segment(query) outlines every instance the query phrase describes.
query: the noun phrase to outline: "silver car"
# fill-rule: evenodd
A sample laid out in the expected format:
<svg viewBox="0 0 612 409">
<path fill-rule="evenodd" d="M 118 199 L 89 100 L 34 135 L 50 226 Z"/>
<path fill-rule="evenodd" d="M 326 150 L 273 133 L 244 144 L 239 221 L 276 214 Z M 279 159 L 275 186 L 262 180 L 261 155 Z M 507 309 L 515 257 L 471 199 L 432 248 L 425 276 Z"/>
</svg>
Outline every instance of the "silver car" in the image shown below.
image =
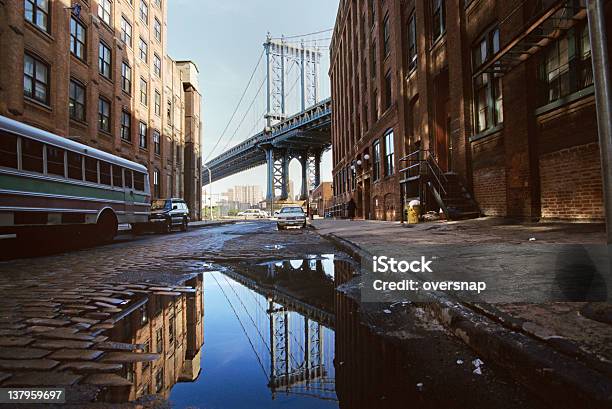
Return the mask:
<svg viewBox="0 0 612 409">
<path fill-rule="evenodd" d="M 277 226 L 279 230 L 285 229 L 289 226 L 306 227 L 306 215 L 303 209 L 299 206 L 288 206 L 282 208 L 278 214 L 277 219 Z"/>
</svg>

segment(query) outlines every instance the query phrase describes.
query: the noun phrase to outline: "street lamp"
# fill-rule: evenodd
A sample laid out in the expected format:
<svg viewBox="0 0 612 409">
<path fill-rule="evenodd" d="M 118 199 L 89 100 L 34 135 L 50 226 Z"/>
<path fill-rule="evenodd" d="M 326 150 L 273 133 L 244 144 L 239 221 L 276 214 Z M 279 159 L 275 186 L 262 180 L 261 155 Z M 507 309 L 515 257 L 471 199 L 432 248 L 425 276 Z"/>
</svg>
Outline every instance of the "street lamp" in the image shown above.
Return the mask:
<svg viewBox="0 0 612 409">
<path fill-rule="evenodd" d="M 213 221 L 213 216 L 212 197 L 212 182 L 211 171 L 209 167 L 207 165 L 203 164 L 202 165 L 203 167 L 207 169 L 209 177 L 209 200 L 210 216 L 210 220 Z"/>
</svg>

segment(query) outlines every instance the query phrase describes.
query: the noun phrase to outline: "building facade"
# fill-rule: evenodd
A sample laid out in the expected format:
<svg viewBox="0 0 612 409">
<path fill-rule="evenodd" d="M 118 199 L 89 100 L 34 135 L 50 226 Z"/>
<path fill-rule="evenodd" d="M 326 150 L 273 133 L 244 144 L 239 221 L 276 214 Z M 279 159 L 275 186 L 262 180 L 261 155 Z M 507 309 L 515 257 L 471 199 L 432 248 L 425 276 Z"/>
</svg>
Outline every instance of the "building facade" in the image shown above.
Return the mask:
<svg viewBox="0 0 612 409">
<path fill-rule="evenodd" d="M 366 218 L 398 221 L 402 204 L 413 196 L 409 187 L 414 175 L 406 169 L 417 159 L 433 169 L 432 173 L 465 189 L 484 215 L 540 219 L 602 220 L 604 216 L 601 173 L 589 39 L 584 1 L 569 1 L 429 0 L 421 1 L 399 0 L 340 1 L 331 49 L 333 175 L 335 204 L 344 204 L 352 196 L 357 204 L 357 215 Z M 612 4 L 606 3 L 606 18 L 612 22 Z"/>
<path fill-rule="evenodd" d="M 261 186 L 257 185 L 237 185 L 232 188 L 229 188 L 223 195 L 227 201 L 240 203 L 247 204 L 251 206 L 258 205 L 261 200 L 263 200 L 263 195 Z"/>
<path fill-rule="evenodd" d="M 200 177 L 200 95 L 197 78 L 197 67 L 190 61 L 174 61 L 167 54 L 167 2 L 162 0 L 55 0 L 47 1 L 27 0 L 23 2 L 0 1 L 0 57 L 3 62 L 0 67 L 0 114 L 145 165 L 149 170 L 152 197 L 180 196 L 187 200 L 194 219 L 199 219 L 201 210 Z"/>
</svg>

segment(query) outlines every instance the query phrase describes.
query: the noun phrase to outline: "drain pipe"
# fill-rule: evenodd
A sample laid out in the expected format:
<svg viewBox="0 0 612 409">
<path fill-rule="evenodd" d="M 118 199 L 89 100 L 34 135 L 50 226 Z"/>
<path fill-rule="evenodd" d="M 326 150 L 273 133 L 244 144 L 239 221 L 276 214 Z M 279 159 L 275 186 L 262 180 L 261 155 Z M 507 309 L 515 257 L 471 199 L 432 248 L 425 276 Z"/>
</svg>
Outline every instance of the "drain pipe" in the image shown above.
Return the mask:
<svg viewBox="0 0 612 409">
<path fill-rule="evenodd" d="M 608 246 L 612 245 L 612 117 L 611 99 L 612 98 L 610 69 L 608 56 L 604 0 L 587 0 L 587 12 L 595 90 L 596 106 L 602 173 L 607 239 Z"/>
</svg>

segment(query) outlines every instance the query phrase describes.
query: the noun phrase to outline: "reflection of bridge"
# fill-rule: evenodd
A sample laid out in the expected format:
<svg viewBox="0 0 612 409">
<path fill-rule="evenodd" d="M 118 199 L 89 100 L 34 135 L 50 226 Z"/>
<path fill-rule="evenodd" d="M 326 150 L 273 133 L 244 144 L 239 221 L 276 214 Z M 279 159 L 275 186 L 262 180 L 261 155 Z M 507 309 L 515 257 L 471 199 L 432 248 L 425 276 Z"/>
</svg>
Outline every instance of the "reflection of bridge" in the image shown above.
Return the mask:
<svg viewBox="0 0 612 409">
<path fill-rule="evenodd" d="M 335 372 L 333 364 L 333 332 L 334 314 L 322 308 L 312 306 L 290 294 L 272 286 L 263 286 L 254 280 L 229 270 L 222 273 L 211 273 L 232 309 L 244 332 L 267 380 L 273 396 L 277 393 L 296 394 L 335 400 Z M 279 271 L 300 270 L 322 271 L 320 259 L 313 263 L 305 262 L 298 266 L 285 262 L 271 264 L 268 268 Z M 230 277 L 235 283 L 231 282 L 226 276 Z"/>
<path fill-rule="evenodd" d="M 289 162 L 295 158 L 300 161 L 302 170 L 302 181 L 301 198 L 305 199 L 309 189 L 320 184 L 320 163 L 322 153 L 331 146 L 331 102 L 329 98 L 319 102 L 319 89 L 318 73 L 321 54 L 317 48 L 306 48 L 303 43 L 299 46 L 286 42 L 268 38 L 264 44 L 266 59 L 265 79 L 267 94 L 264 130 L 249 138 L 206 163 L 205 167 L 210 169 L 213 181 L 265 164 L 267 165 L 267 200 L 271 200 L 278 194 L 279 199 L 284 200 L 288 199 L 288 172 Z M 285 85 L 288 81 L 293 67 L 297 67 L 296 80 L 300 82 L 300 113 L 287 117 L 288 94 L 293 88 Z M 208 175 L 203 176 L 203 185 L 208 183 Z"/>
</svg>

